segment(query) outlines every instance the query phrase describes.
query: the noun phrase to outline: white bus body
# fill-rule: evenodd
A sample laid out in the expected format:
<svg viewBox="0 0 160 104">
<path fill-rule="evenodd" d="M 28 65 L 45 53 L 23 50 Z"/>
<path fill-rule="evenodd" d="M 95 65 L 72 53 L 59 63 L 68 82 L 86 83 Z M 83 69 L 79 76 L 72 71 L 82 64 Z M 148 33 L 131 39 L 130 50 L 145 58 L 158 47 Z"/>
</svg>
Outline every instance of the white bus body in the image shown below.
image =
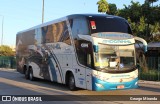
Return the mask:
<svg viewBox="0 0 160 104">
<path fill-rule="evenodd" d="M 70 90 L 74 90 L 76 87 L 91 90 L 101 91 L 106 90 L 129 89 L 138 87 L 137 83 L 138 79 L 138 70 L 136 66 L 136 59 L 134 43 L 135 45 L 135 39 L 132 35 L 131 29 L 126 20 L 120 17 L 108 15 L 101 15 L 79 14 L 77 15 L 73 15 L 67 16 L 63 18 L 40 25 L 34 27 L 17 33 L 16 44 L 17 70 L 19 72 L 25 74 L 26 79 L 34 80 L 34 78 L 46 79 L 52 81 L 69 85 Z"/>
</svg>

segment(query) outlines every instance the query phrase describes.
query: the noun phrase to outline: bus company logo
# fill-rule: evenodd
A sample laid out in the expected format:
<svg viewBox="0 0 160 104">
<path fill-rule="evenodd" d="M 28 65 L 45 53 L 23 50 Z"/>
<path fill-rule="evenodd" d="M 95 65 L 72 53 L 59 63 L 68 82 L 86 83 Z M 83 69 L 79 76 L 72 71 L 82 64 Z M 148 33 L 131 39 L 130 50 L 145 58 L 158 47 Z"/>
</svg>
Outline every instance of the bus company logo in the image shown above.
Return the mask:
<svg viewBox="0 0 160 104">
<path fill-rule="evenodd" d="M 123 82 L 123 79 L 120 79 L 120 82 Z"/>
<path fill-rule="evenodd" d="M 2 96 L 2 101 L 11 101 L 11 96 Z"/>
</svg>

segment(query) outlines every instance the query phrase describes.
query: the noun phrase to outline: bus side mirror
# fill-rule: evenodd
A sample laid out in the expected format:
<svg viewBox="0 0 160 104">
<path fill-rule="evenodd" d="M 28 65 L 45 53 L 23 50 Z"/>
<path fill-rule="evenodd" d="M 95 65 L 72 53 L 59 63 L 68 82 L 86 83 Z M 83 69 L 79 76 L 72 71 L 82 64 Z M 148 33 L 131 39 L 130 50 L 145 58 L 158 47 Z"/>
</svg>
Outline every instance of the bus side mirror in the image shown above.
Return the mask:
<svg viewBox="0 0 160 104">
<path fill-rule="evenodd" d="M 98 53 L 99 49 L 98 45 L 94 45 L 93 48 L 94 48 L 94 52 L 97 53 Z"/>
<path fill-rule="evenodd" d="M 144 45 L 144 52 L 147 52 L 148 48 L 147 50 L 147 45 Z"/>
<path fill-rule="evenodd" d="M 143 45 L 144 51 L 145 52 L 147 52 L 147 42 L 142 38 L 138 37 L 134 37 L 135 40 L 142 42 L 144 46 Z"/>
<path fill-rule="evenodd" d="M 136 66 L 139 70 L 140 67 L 140 64 L 138 63 L 137 62 Z"/>
</svg>

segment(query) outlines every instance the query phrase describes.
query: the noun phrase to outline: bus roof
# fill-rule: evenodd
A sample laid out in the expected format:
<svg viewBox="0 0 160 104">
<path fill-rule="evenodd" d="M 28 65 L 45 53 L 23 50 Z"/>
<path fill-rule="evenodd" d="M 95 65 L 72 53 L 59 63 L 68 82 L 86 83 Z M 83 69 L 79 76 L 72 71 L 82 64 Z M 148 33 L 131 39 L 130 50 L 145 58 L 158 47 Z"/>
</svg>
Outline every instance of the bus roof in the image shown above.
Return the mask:
<svg viewBox="0 0 160 104">
<path fill-rule="evenodd" d="M 57 19 L 44 23 L 30 28 L 19 32 L 18 31 L 17 35 L 21 33 L 25 32 L 38 28 L 53 24 L 54 23 L 56 23 L 67 20 L 68 19 L 72 19 L 80 17 L 86 17 L 84 18 L 91 17 L 103 17 L 101 18 L 105 17 L 103 18 L 109 17 L 107 18 L 111 17 L 109 18 L 117 18 L 126 20 L 124 18 L 117 16 L 110 15 L 106 14 L 74 14 L 70 15 Z"/>
</svg>

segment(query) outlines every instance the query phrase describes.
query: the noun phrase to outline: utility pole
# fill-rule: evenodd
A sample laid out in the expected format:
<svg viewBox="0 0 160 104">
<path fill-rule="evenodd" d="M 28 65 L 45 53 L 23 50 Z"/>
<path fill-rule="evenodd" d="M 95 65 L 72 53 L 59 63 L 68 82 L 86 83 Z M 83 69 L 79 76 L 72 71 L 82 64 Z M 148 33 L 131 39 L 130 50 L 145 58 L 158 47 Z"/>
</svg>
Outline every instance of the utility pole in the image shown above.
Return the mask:
<svg viewBox="0 0 160 104">
<path fill-rule="evenodd" d="M 3 45 L 3 27 L 4 21 L 4 17 L 5 16 L 1 15 L 0 16 L 2 16 L 2 31 L 1 35 L 2 33 L 1 41 L 1 45 Z"/>
<path fill-rule="evenodd" d="M 42 25 L 44 22 L 44 0 L 42 0 Z"/>
</svg>

